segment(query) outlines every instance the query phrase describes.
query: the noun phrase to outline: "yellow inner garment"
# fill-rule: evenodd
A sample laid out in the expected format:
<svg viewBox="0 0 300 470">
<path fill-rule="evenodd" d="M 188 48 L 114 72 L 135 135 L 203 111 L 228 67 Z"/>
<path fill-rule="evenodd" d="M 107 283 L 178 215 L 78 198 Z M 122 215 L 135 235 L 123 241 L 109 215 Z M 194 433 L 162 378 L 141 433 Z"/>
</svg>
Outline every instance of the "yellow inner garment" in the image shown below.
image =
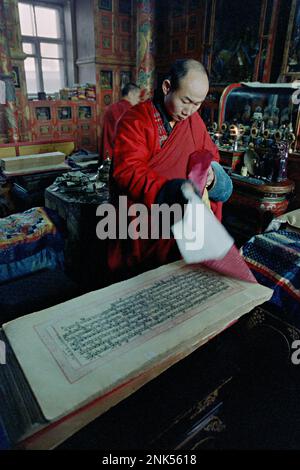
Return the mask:
<svg viewBox="0 0 300 470">
<path fill-rule="evenodd" d="M 206 187 L 203 192 L 202 199 L 202 200 L 210 210 L 211 207 L 210 202 L 208 194 L 208 191 Z"/>
</svg>

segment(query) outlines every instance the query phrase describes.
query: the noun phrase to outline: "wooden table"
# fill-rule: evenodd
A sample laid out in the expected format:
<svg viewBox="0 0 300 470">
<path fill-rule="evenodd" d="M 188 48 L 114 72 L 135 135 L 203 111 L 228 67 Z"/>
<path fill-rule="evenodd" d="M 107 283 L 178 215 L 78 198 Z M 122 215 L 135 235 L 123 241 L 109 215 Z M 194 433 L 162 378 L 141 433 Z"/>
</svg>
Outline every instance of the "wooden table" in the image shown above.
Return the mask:
<svg viewBox="0 0 300 470">
<path fill-rule="evenodd" d="M 105 241 L 97 239 L 96 232 L 96 226 L 99 221 L 96 217 L 96 209 L 99 204 L 108 202 L 109 198 L 109 193 L 107 185 L 95 193 L 75 192 L 71 192 L 63 191 L 54 184 L 45 189 L 45 206 L 56 211 L 64 221 L 66 229 L 66 242 L 65 255 L 66 271 L 71 278 L 79 284 L 83 291 L 93 290 L 104 286 L 106 282 L 107 266 L 107 253 Z"/>
</svg>

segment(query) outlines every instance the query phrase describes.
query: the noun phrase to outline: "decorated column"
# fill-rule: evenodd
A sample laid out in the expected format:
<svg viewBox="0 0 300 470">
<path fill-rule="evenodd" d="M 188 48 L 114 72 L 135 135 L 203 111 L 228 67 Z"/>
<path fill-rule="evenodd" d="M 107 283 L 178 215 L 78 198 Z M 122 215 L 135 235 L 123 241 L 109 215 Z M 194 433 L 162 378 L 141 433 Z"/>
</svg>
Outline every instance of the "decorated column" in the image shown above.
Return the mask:
<svg viewBox="0 0 300 470">
<path fill-rule="evenodd" d="M 6 24 L 6 32 L 9 49 L 9 56 L 11 61 L 12 71 L 12 76 L 15 89 L 17 114 L 17 124 L 20 140 L 31 140 L 30 116 L 27 93 L 24 62 L 27 55 L 23 53 L 18 4 L 18 0 L 4 0 L 4 5 Z"/>
<path fill-rule="evenodd" d="M 155 0 L 137 0 L 136 4 L 137 6 L 137 55 L 136 59 L 137 71 L 137 81 L 138 85 L 149 93 L 153 92 L 155 63 L 154 60 L 154 22 Z"/>
<path fill-rule="evenodd" d="M 0 80 L 5 83 L 5 87 L 6 95 L 5 104 L 0 104 L 1 109 L 0 120 L 0 142 L 15 142 L 19 140 L 18 123 L 17 119 L 16 98 L 14 83 L 12 75 L 13 71 L 9 51 L 7 32 L 6 15 L 6 8 L 7 4 L 4 0 L 0 0 Z"/>
</svg>

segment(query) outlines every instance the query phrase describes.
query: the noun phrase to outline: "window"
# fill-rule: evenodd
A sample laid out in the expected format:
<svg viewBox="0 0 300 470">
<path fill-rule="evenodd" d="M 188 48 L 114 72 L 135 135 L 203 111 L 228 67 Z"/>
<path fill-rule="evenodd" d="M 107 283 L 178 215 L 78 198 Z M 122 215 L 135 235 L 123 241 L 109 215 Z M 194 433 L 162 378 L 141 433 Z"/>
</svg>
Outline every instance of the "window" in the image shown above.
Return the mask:
<svg viewBox="0 0 300 470">
<path fill-rule="evenodd" d="M 63 16 L 63 10 L 59 5 L 43 4 L 33 1 L 26 1 L 22 2 L 18 2 L 20 22 L 22 38 L 23 50 L 27 55 L 25 62 L 25 70 L 28 94 L 35 95 L 40 91 L 50 94 L 58 91 L 65 86 L 66 82 L 65 45 L 65 40 Z"/>
</svg>

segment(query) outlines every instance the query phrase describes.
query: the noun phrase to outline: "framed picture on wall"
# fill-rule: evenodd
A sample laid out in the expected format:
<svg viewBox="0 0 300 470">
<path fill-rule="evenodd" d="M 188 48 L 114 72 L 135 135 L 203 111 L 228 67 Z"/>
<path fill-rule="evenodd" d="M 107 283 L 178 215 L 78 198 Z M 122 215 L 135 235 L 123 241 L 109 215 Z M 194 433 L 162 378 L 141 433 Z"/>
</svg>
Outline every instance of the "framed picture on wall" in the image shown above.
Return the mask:
<svg viewBox="0 0 300 470">
<path fill-rule="evenodd" d="M 50 107 L 46 106 L 48 107 L 37 107 L 35 108 L 36 118 L 38 120 L 51 120 L 51 112 Z"/>
<path fill-rule="evenodd" d="M 122 52 L 129 53 L 130 53 L 130 40 L 127 38 L 122 38 L 121 43 L 121 48 Z"/>
<path fill-rule="evenodd" d="M 17 66 L 13 66 L 12 69 L 12 77 L 14 85 L 16 88 L 20 88 L 20 82 L 19 71 L 19 67 Z"/>
<path fill-rule="evenodd" d="M 285 51 L 283 61 L 281 75 L 288 77 L 292 79 L 300 78 L 300 0 L 293 0 L 291 8 L 289 22 L 289 26 L 287 32 L 285 47 Z"/>
<path fill-rule="evenodd" d="M 107 36 L 104 36 L 102 39 L 102 48 L 105 49 L 111 49 L 111 38 Z"/>
<path fill-rule="evenodd" d="M 112 71 L 101 71 L 100 76 L 100 85 L 102 89 L 112 89 L 113 85 Z"/>
<path fill-rule="evenodd" d="M 103 101 L 105 106 L 107 106 L 111 104 L 112 100 L 111 95 L 106 94 L 105 96 L 104 94 Z"/>
<path fill-rule="evenodd" d="M 111 20 L 108 14 L 102 14 L 102 28 L 105 30 L 111 30 Z"/>
<path fill-rule="evenodd" d="M 62 107 L 58 107 L 57 111 L 57 115 L 58 119 L 63 120 L 67 120 L 72 118 L 72 111 L 70 106 L 66 106 Z"/>
<path fill-rule="evenodd" d="M 99 9 L 107 10 L 108 11 L 112 11 L 112 0 L 99 0 L 98 5 Z"/>
<path fill-rule="evenodd" d="M 121 71 L 120 74 L 120 89 L 122 89 L 127 83 L 131 82 L 131 72 L 129 71 Z"/>
<path fill-rule="evenodd" d="M 213 36 L 208 39 L 213 46 L 204 50 L 204 61 L 205 65 L 209 65 L 208 69 L 210 76 L 210 80 L 211 84 L 218 84 L 237 83 L 241 81 L 256 81 L 256 75 L 255 64 L 259 57 L 258 53 L 261 39 L 260 30 L 260 23 L 256 18 L 260 18 L 263 11 L 262 7 L 263 3 L 261 0 L 253 0 L 251 2 L 244 2 L 243 7 L 243 15 L 241 15 L 241 4 L 235 0 L 220 0 L 215 3 L 216 9 L 210 28 L 213 32 Z"/>
</svg>

